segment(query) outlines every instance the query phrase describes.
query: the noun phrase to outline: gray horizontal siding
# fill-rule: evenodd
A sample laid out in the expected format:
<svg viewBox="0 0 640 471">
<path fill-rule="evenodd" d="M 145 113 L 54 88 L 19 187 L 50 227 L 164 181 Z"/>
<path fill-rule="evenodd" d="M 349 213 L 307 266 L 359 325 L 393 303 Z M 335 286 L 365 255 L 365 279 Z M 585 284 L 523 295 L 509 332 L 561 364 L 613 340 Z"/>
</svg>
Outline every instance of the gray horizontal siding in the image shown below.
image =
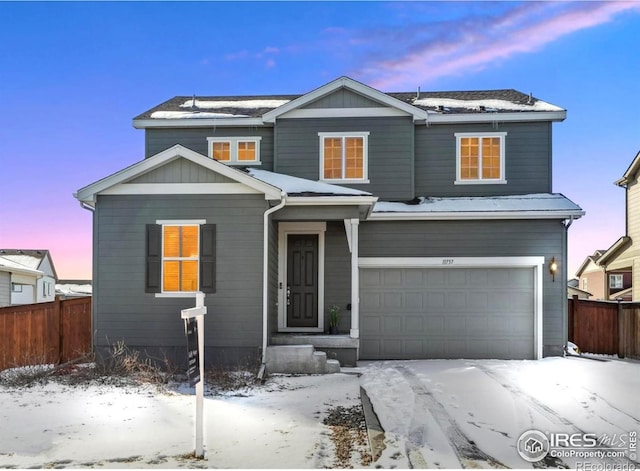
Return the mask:
<svg viewBox="0 0 640 471">
<path fill-rule="evenodd" d="M 359 256 L 364 257 L 472 257 L 543 256 L 548 260 L 554 257 L 562 264 L 566 257 L 564 246 L 565 228 L 560 222 L 551 220 L 527 221 L 452 221 L 374 222 L 364 222 L 360 224 L 360 235 Z M 543 340 L 545 351 L 556 352 L 566 341 L 566 284 L 563 280 L 564 267 L 558 274 L 554 283 L 548 273 L 543 273 Z"/>
<path fill-rule="evenodd" d="M 274 150 L 273 135 L 273 127 L 253 127 L 249 128 L 237 127 L 223 127 L 219 128 L 153 128 L 145 130 L 145 157 L 149 157 L 178 144 L 208 157 L 208 137 L 261 137 L 260 146 L 261 166 L 251 165 L 254 167 L 269 170 L 273 170 L 273 154 Z"/>
<path fill-rule="evenodd" d="M 415 160 L 415 187 L 417 196 L 473 196 L 543 193 L 552 192 L 551 144 L 551 123 L 501 123 L 496 128 L 491 124 L 444 125 L 420 126 L 416 127 L 415 142 L 416 155 Z M 505 171 L 507 184 L 493 185 L 453 185 L 456 178 L 456 139 L 454 134 L 458 132 L 506 132 L 505 143 Z"/>
<path fill-rule="evenodd" d="M 11 277 L 10 273 L 6 272 L 0 272 L 0 307 L 7 306 L 11 304 Z"/>
<path fill-rule="evenodd" d="M 357 184 L 347 183 L 346 186 L 363 190 L 374 194 L 385 200 L 403 200 L 413 198 L 412 178 L 413 154 L 413 139 L 414 127 L 410 118 L 401 117 L 381 118 L 284 119 L 278 120 L 276 129 L 277 155 L 274 171 L 312 180 L 320 180 L 320 159 L 319 132 L 369 132 L 368 145 L 368 164 L 369 184 Z"/>
<path fill-rule="evenodd" d="M 172 195 L 168 196 L 100 196 L 94 216 L 94 281 L 94 324 L 96 345 L 105 346 L 123 339 L 128 346 L 143 349 L 147 347 L 182 347 L 185 343 L 183 322 L 180 318 L 180 310 L 194 306 L 194 298 L 157 298 L 152 294 L 145 294 L 145 227 L 159 219 L 206 219 L 207 223 L 216 224 L 217 236 L 216 258 L 217 292 L 206 296 L 208 313 L 205 317 L 206 346 L 215 347 L 260 348 L 262 339 L 262 217 L 266 205 L 262 195 Z"/>
</svg>

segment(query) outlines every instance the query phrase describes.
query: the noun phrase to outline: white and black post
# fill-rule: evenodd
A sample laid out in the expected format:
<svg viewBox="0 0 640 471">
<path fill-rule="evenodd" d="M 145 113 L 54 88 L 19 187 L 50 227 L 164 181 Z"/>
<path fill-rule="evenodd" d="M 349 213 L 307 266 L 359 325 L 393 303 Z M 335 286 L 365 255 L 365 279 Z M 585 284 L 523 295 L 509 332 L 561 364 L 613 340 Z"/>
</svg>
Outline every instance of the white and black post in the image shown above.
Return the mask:
<svg viewBox="0 0 640 471">
<path fill-rule="evenodd" d="M 196 398 L 195 439 L 195 458 L 204 458 L 203 441 L 203 422 L 204 392 L 204 316 L 207 312 L 207 308 L 204 304 L 205 293 L 200 292 L 196 292 L 196 307 L 185 309 L 181 311 L 181 318 L 185 320 L 185 330 L 187 335 L 188 345 L 188 372 L 190 383 L 195 386 Z"/>
</svg>

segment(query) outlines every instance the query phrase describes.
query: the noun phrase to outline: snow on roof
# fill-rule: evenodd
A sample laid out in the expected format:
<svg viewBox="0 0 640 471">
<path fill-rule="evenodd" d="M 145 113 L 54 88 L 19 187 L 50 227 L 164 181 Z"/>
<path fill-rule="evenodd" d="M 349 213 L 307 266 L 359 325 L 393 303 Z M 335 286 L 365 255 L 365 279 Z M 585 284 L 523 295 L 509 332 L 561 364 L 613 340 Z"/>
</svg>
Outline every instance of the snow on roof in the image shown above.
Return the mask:
<svg viewBox="0 0 640 471">
<path fill-rule="evenodd" d="M 467 100 L 447 98 L 424 98 L 413 101 L 414 105 L 437 108 L 441 106 L 445 108 L 459 108 L 476 110 L 495 111 L 561 111 L 564 109 L 541 100 L 537 100 L 530 104 L 524 103 L 516 103 L 507 100 L 495 99 Z"/>
<path fill-rule="evenodd" d="M 57 294 L 63 294 L 67 296 L 73 296 L 92 295 L 92 285 L 89 283 L 84 284 L 70 283 L 59 283 L 55 285 L 55 289 Z"/>
<path fill-rule="evenodd" d="M 258 169 L 249 169 L 248 174 L 255 178 L 284 191 L 289 195 L 310 194 L 329 196 L 371 196 L 371 193 L 346 187 L 320 182 L 305 179 Z"/>
<path fill-rule="evenodd" d="M 391 212 L 402 213 L 438 213 L 461 212 L 479 212 L 544 211 L 578 212 L 582 213 L 582 209 L 572 201 L 560 194 L 553 194 L 541 193 L 539 194 L 481 197 L 420 197 L 415 204 L 398 202 L 379 202 L 374 205 L 373 213 L 387 213 Z"/>
<path fill-rule="evenodd" d="M 223 118 L 227 118 L 248 117 L 247 115 L 237 114 L 191 111 L 154 111 L 150 117 L 154 119 L 189 119 L 193 118 L 202 119 Z"/>
<path fill-rule="evenodd" d="M 17 262 L 8 258 L 4 256 L 0 256 L 0 271 L 7 272 L 12 272 L 14 271 L 26 273 L 33 275 L 42 275 L 43 272 L 34 268 L 30 268 L 30 267 Z"/>
<path fill-rule="evenodd" d="M 291 100 L 265 99 L 228 100 L 207 100 L 189 99 L 179 106 L 182 108 L 189 108 L 194 107 L 204 109 L 235 108 L 233 109 L 243 108 L 248 109 L 271 108 L 276 108 L 289 102 Z"/>
<path fill-rule="evenodd" d="M 18 268 L 27 268 L 37 270 L 39 266 L 42 259 L 34 256 L 17 254 L 3 254 L 0 258 L 18 264 L 13 267 Z"/>
</svg>

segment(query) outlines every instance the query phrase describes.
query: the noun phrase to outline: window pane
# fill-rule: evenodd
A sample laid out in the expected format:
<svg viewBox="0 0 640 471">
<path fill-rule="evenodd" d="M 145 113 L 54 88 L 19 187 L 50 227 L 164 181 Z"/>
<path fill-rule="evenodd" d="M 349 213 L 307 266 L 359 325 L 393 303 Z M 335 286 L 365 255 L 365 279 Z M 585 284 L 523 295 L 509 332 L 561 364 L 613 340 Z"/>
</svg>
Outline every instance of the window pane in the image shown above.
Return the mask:
<svg viewBox="0 0 640 471">
<path fill-rule="evenodd" d="M 342 138 L 324 138 L 324 179 L 337 179 L 342 178 Z"/>
<path fill-rule="evenodd" d="M 180 256 L 180 226 L 164 226 L 164 244 L 163 253 L 164 257 L 176 257 Z"/>
<path fill-rule="evenodd" d="M 181 291 L 197 291 L 198 287 L 198 261 L 185 261 L 181 263 L 181 272 L 182 277 L 181 282 Z"/>
<path fill-rule="evenodd" d="M 163 265 L 163 291 L 179 291 L 179 266 L 180 262 L 176 261 L 165 261 Z"/>
<path fill-rule="evenodd" d="M 460 171 L 461 179 L 478 179 L 479 175 L 479 138 L 460 138 Z"/>
<path fill-rule="evenodd" d="M 346 153 L 346 178 L 364 178 L 363 167 L 363 138 L 357 137 L 349 137 L 345 139 Z"/>
<path fill-rule="evenodd" d="M 497 179 L 501 178 L 500 171 L 500 138 L 488 138 L 486 137 L 482 139 L 482 178 L 491 179 Z"/>
<path fill-rule="evenodd" d="M 238 161 L 257 161 L 256 154 L 256 142 L 238 142 Z"/>
<path fill-rule="evenodd" d="M 199 228 L 198 226 L 186 226 L 182 228 L 182 244 L 181 257 L 197 257 L 199 252 L 198 248 Z"/>
<path fill-rule="evenodd" d="M 212 155 L 215 160 L 222 161 L 230 161 L 230 142 L 212 142 Z"/>
</svg>

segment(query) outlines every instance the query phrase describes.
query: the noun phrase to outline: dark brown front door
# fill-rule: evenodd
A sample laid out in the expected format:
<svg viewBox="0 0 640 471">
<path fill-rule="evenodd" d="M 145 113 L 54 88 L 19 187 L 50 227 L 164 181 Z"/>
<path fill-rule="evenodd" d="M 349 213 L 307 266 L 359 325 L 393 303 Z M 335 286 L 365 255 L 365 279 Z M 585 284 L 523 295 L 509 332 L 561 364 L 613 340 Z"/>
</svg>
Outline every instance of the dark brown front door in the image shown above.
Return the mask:
<svg viewBox="0 0 640 471">
<path fill-rule="evenodd" d="M 290 234 L 287 238 L 287 327 L 318 327 L 318 234 Z"/>
</svg>

